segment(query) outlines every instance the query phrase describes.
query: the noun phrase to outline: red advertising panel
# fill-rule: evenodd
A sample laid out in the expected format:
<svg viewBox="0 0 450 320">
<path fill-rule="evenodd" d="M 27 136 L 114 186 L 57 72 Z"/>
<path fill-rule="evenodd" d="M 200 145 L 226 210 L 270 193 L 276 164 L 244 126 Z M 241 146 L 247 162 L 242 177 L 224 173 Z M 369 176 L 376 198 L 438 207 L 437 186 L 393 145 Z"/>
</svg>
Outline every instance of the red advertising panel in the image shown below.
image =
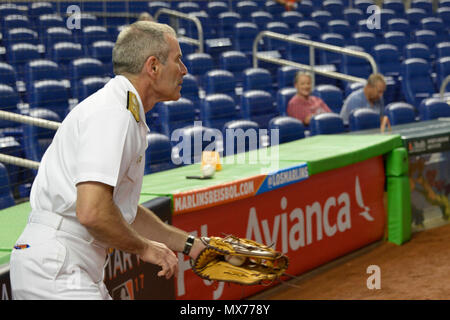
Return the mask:
<svg viewBox="0 0 450 320">
<path fill-rule="evenodd" d="M 298 275 L 319 266 L 336 258 L 382 238 L 386 221 L 383 199 L 385 177 L 382 157 L 377 157 L 353 165 L 311 176 L 306 180 L 255 196 L 184 214 L 178 214 L 173 217 L 173 225 L 201 236 L 230 234 L 255 240 L 269 245 L 273 244 L 276 250 L 286 253 L 290 260 L 287 274 Z M 179 274 L 175 281 L 177 289 L 176 299 L 239 299 L 268 288 L 264 286 L 252 286 L 246 287 L 234 284 L 212 283 L 202 280 L 190 270 L 189 260 L 180 254 Z"/>
</svg>

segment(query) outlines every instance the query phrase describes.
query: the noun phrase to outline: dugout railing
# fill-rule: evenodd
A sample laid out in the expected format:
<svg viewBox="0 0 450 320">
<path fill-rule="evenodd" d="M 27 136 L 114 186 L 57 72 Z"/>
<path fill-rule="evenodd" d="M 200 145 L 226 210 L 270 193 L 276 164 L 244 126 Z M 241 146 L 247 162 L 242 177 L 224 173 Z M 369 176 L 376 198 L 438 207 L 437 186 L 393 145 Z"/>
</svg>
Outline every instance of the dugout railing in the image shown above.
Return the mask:
<svg viewBox="0 0 450 320">
<path fill-rule="evenodd" d="M 367 79 L 349 75 L 342 73 L 333 71 L 321 70 L 315 65 L 315 49 L 325 50 L 346 55 L 350 55 L 364 59 L 368 61 L 372 68 L 372 73 L 378 73 L 378 68 L 374 59 L 370 54 L 363 52 L 315 41 L 293 37 L 270 31 L 261 31 L 256 37 L 253 43 L 253 67 L 258 68 L 258 60 L 281 65 L 294 67 L 311 72 L 312 78 L 312 84 L 314 87 L 315 79 L 315 74 L 317 74 L 336 79 L 353 82 L 359 82 L 363 83 L 367 81 Z M 281 58 L 271 57 L 264 51 L 258 51 L 258 45 L 265 37 L 288 42 L 309 47 L 309 65 L 304 64 Z"/>
</svg>

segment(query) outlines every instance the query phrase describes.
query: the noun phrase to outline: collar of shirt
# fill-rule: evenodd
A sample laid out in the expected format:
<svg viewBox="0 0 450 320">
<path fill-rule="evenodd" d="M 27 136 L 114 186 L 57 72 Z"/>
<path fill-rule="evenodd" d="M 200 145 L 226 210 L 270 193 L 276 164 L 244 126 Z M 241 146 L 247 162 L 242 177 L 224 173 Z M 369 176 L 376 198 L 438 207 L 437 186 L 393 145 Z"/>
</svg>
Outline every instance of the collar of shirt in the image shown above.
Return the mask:
<svg viewBox="0 0 450 320">
<path fill-rule="evenodd" d="M 117 75 L 115 78 L 120 85 L 121 86 L 122 86 L 125 91 L 129 91 L 133 92 L 136 96 L 139 103 L 139 117 L 140 119 L 139 124 L 145 128 L 148 133 L 150 130 L 147 125 L 146 122 L 146 116 L 144 111 L 143 104 L 139 95 L 139 94 L 133 85 L 126 77 L 121 75 Z"/>
</svg>

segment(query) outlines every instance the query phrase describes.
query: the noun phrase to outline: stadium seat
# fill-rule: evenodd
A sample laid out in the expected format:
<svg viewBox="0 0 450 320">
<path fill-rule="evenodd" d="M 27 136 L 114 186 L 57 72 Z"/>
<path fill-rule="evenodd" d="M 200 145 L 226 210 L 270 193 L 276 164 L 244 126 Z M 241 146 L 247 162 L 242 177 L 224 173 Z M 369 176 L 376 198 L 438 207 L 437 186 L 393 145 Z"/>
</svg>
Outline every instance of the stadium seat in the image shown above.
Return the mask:
<svg viewBox="0 0 450 320">
<path fill-rule="evenodd" d="M 303 0 L 296 3 L 297 7 L 295 8 L 296 12 L 298 12 L 302 14 L 305 18 L 309 18 L 314 10 L 313 7 L 312 1 L 308 0 Z M 282 13 L 282 17 L 283 19 L 283 15 Z"/>
<path fill-rule="evenodd" d="M 107 1 L 104 3 L 106 13 L 110 13 L 111 15 L 105 17 L 104 20 L 105 21 L 104 25 L 111 31 L 114 27 L 129 24 L 129 19 L 125 16 L 117 16 L 113 14 L 115 14 L 126 12 L 130 12 L 129 6 L 132 7 L 128 1 Z"/>
<path fill-rule="evenodd" d="M 438 8 L 441 8 L 450 7 L 450 0 L 440 0 L 438 3 Z"/>
<path fill-rule="evenodd" d="M 4 84 L 10 86 L 15 89 L 17 89 L 16 84 L 17 78 L 16 73 L 13 67 L 9 64 L 4 62 L 0 62 L 0 84 Z"/>
<path fill-rule="evenodd" d="M 429 98 L 422 100 L 421 104 L 419 108 L 419 120 L 429 120 L 436 119 L 440 117 L 450 117 L 450 106 L 445 100 L 438 98 Z"/>
<path fill-rule="evenodd" d="M 219 60 L 219 64 L 220 68 L 231 72 L 234 74 L 236 81 L 238 85 L 242 85 L 243 79 L 243 71 L 251 66 L 250 60 L 248 58 L 243 52 L 237 51 L 226 51 L 221 54 Z"/>
<path fill-rule="evenodd" d="M 340 113 L 343 103 L 343 94 L 341 90 L 336 86 L 328 84 L 318 85 L 313 89 L 312 95 L 316 96 L 322 99 L 332 111 L 338 114 Z"/>
<path fill-rule="evenodd" d="M 103 24 L 103 19 L 98 19 L 95 15 L 88 13 L 83 12 L 81 13 L 80 13 L 77 20 L 73 20 L 78 24 L 79 22 L 79 25 L 67 26 L 73 33 L 75 37 L 69 41 L 71 41 L 82 43 L 83 41 L 82 30 L 87 27 L 92 26 L 102 26 Z"/>
<path fill-rule="evenodd" d="M 388 44 L 396 46 L 397 49 L 400 57 L 402 60 L 404 56 L 404 49 L 407 43 L 406 37 L 404 32 L 395 31 L 391 31 L 384 34 L 385 43 Z"/>
<path fill-rule="evenodd" d="M 444 23 L 442 19 L 438 17 L 428 17 L 421 20 L 421 25 L 424 30 L 430 30 L 435 32 L 436 34 L 437 42 L 447 41 L 449 39 L 449 35 L 448 32 L 445 27 Z"/>
<path fill-rule="evenodd" d="M 157 111 L 159 115 L 161 127 L 161 133 L 165 134 L 166 136 L 171 137 L 172 132 L 177 129 L 185 127 L 194 124 L 195 118 L 195 112 L 194 105 L 191 101 L 183 97 L 176 101 L 167 101 L 160 103 L 157 107 Z"/>
<path fill-rule="evenodd" d="M 276 100 L 278 110 L 280 115 L 284 116 L 287 115 L 287 107 L 290 100 L 297 93 L 297 89 L 293 87 L 284 87 L 286 88 L 279 89 L 277 93 L 277 102 Z"/>
<path fill-rule="evenodd" d="M 340 66 L 340 72 L 350 75 L 362 78 L 367 79 L 371 73 L 371 67 L 368 61 L 362 58 L 357 57 L 343 54 Z M 356 46 L 347 46 L 344 48 L 352 49 L 358 51 L 364 51 L 362 47 Z"/>
<path fill-rule="evenodd" d="M 24 129 L 24 149 L 26 158 L 30 160 L 40 162 L 46 150 L 51 143 L 56 132 L 56 130 L 26 124 L 28 125 L 23 125 Z M 43 119 L 56 122 L 61 122 L 61 119 L 58 114 L 48 109 L 40 108 L 35 109 L 31 109 L 29 115 L 31 117 Z M 37 174 L 37 170 L 33 170 L 34 175 Z"/>
<path fill-rule="evenodd" d="M 228 6 L 226 2 L 220 1 L 210 1 L 212 2 L 208 2 L 206 11 L 210 17 L 212 19 L 217 20 L 220 14 L 228 11 Z"/>
<path fill-rule="evenodd" d="M 49 109 L 57 113 L 60 118 L 64 120 L 69 105 L 68 98 L 69 100 L 68 90 L 65 86 L 61 81 L 55 80 L 43 80 L 41 81 L 37 81 L 33 83 L 31 91 L 29 94 L 30 109 L 42 109 L 40 108 Z"/>
<path fill-rule="evenodd" d="M 428 48 L 430 52 L 430 59 L 434 59 L 435 58 L 436 48 L 436 44 L 438 41 L 437 36 L 435 31 L 429 30 L 418 30 L 414 32 L 414 37 L 416 42 L 419 43 L 425 44 Z"/>
<path fill-rule="evenodd" d="M 282 22 L 271 22 L 266 25 L 266 26 L 265 30 L 277 33 L 286 35 L 290 34 L 290 29 L 289 27 L 286 23 Z M 286 49 L 287 43 L 286 41 L 270 38 L 268 38 L 264 40 L 266 45 L 266 50 L 274 50 L 283 51 Z M 252 44 L 253 46 L 253 42 L 252 40 Z"/>
<path fill-rule="evenodd" d="M 371 54 L 373 49 L 377 44 L 377 40 L 375 34 L 370 32 L 354 32 L 352 36 L 354 44 L 364 49 L 365 52 Z"/>
<path fill-rule="evenodd" d="M 392 19 L 396 18 L 396 15 L 394 11 L 383 7 L 379 10 L 380 24 L 381 28 L 384 29 L 388 27 L 388 22 Z"/>
<path fill-rule="evenodd" d="M 280 116 L 272 118 L 269 122 L 268 131 L 271 145 L 284 143 L 301 139 L 305 137 L 305 129 L 301 121 L 295 118 L 287 116 Z M 272 134 L 273 134 L 272 130 L 277 130 L 278 143 Z"/>
<path fill-rule="evenodd" d="M 12 3 L 3 3 L 1 4 L 0 5 L 0 19 L 1 19 L 9 15 L 20 15 L 24 14 L 22 12 L 17 5 L 18 4 Z"/>
<path fill-rule="evenodd" d="M 410 24 L 408 20 L 404 18 L 392 18 L 394 19 L 390 19 L 387 23 L 387 26 L 389 31 L 394 31 L 403 32 L 406 37 L 407 42 L 409 42 L 411 37 L 410 36 L 412 30 Z"/>
<path fill-rule="evenodd" d="M 440 59 L 438 58 L 450 57 L 450 41 L 445 41 L 447 42 L 443 42 L 436 44 L 436 50 L 437 58 Z"/>
<path fill-rule="evenodd" d="M 431 52 L 427 45 L 420 43 L 410 43 L 405 46 L 404 51 L 404 55 L 405 59 L 415 58 L 419 58 L 423 59 L 429 63 L 432 61 L 431 54 Z"/>
<path fill-rule="evenodd" d="M 260 31 L 264 30 L 266 26 L 269 22 L 273 22 L 274 20 L 273 16 L 268 12 L 259 10 L 256 11 L 252 13 L 251 14 L 251 22 L 257 25 L 257 26 Z"/>
<path fill-rule="evenodd" d="M 262 68 L 249 68 L 244 70 L 243 77 L 243 91 L 258 90 L 263 90 L 273 94 L 272 76 L 270 72 L 266 69 Z"/>
<path fill-rule="evenodd" d="M 147 7 L 149 14 L 150 14 L 154 17 L 156 13 L 158 10 L 163 8 L 167 9 L 171 9 L 171 4 L 170 2 L 160 1 L 151 1 L 149 2 L 148 3 L 148 9 Z M 163 17 L 162 15 L 161 18 Z M 168 21 L 164 22 L 165 23 Z"/>
<path fill-rule="evenodd" d="M 222 130 L 223 142 L 224 155 L 228 156 L 231 155 L 249 151 L 258 149 L 261 146 L 259 126 L 257 122 L 249 120 L 233 120 L 226 123 L 225 124 Z"/>
<path fill-rule="evenodd" d="M 341 62 L 341 56 L 339 53 L 326 50 L 319 50 L 320 56 L 320 64 L 333 64 L 338 67 Z M 320 38 L 321 42 L 335 46 L 344 47 L 346 42 L 345 38 L 341 35 L 336 33 L 323 33 Z"/>
<path fill-rule="evenodd" d="M 322 6 L 323 10 L 330 12 L 330 13 L 334 19 L 342 19 L 343 17 L 344 10 L 345 8 L 343 3 L 339 0 L 324 0 Z"/>
<path fill-rule="evenodd" d="M 397 49 L 395 46 L 388 44 L 382 44 L 375 46 L 373 52 L 373 56 L 378 67 L 378 71 L 385 76 L 392 76 L 397 77 L 400 75 L 401 67 L 401 63 L 399 54 Z"/>
<path fill-rule="evenodd" d="M 179 129 L 176 134 L 171 137 L 173 147 L 172 150 L 172 160 L 175 165 L 186 165 L 200 162 L 202 157 L 202 151 L 218 151 L 221 155 L 223 143 L 222 136 L 220 130 L 199 125 L 191 125 Z M 184 152 L 188 150 L 188 153 Z"/>
<path fill-rule="evenodd" d="M 285 7 L 282 5 L 272 0 L 269 0 L 265 2 L 264 7 L 264 11 L 268 12 L 273 16 L 276 21 L 279 20 L 281 20 L 282 13 L 285 12 Z"/>
<path fill-rule="evenodd" d="M 217 38 L 215 28 L 212 26 L 214 25 L 208 14 L 204 11 L 195 12 L 189 13 L 189 17 L 195 17 L 199 20 L 202 27 L 203 36 L 204 40 L 207 39 Z M 185 24 L 186 36 L 191 38 L 198 39 L 199 37 L 197 27 L 194 22 L 190 21 L 186 21 Z"/>
<path fill-rule="evenodd" d="M 54 8 L 52 3 L 48 2 L 32 2 L 28 10 L 28 15 L 30 16 L 32 20 L 37 21 L 39 16 L 46 15 L 55 14 L 56 12 Z"/>
<path fill-rule="evenodd" d="M 241 51 L 245 53 L 250 53 L 253 48 L 253 42 L 256 36 L 259 32 L 257 25 L 253 23 L 245 22 L 237 22 L 234 28 L 233 46 L 235 50 Z"/>
<path fill-rule="evenodd" d="M 76 96 L 74 97 L 78 99 L 79 103 L 80 102 L 103 87 L 109 81 L 109 77 L 88 77 L 80 80 L 78 84 L 78 91 Z"/>
<path fill-rule="evenodd" d="M 18 80 L 24 80 L 24 67 L 27 62 L 33 60 L 41 58 L 41 55 L 37 46 L 30 44 L 20 43 L 11 46 L 8 51 L 8 58 L 10 63 L 15 69 Z"/>
<path fill-rule="evenodd" d="M 387 115 L 391 125 L 397 125 L 414 122 L 415 120 L 415 107 L 410 104 L 403 102 L 395 102 L 388 104 L 385 108 L 385 115 Z"/>
<path fill-rule="evenodd" d="M 363 108 L 361 109 L 356 109 L 350 113 L 349 120 L 349 127 L 350 131 L 355 131 L 362 130 L 380 128 L 380 117 L 379 113 L 369 108 Z"/>
<path fill-rule="evenodd" d="M 325 134 L 336 134 L 345 132 L 344 124 L 342 118 L 338 114 L 334 113 L 321 113 L 323 114 L 314 115 L 311 119 L 309 127 L 311 136 Z"/>
<path fill-rule="evenodd" d="M 33 27 L 29 19 L 26 15 L 21 14 L 19 15 L 8 15 L 3 18 L 3 21 L 0 20 L 1 23 L 2 21 L 2 28 L 4 32 L 11 29 L 18 28 L 32 29 Z"/>
<path fill-rule="evenodd" d="M 18 105 L 20 101 L 19 96 L 16 90 L 12 87 L 8 85 L 4 84 L 0 84 L 0 110 L 11 112 L 19 113 Z M 13 126 L 18 123 L 2 119 L 0 119 L 0 129 Z"/>
<path fill-rule="evenodd" d="M 366 82 L 366 81 L 362 82 L 358 82 L 348 83 L 345 85 L 344 98 L 348 97 L 351 93 L 365 86 Z"/>
<path fill-rule="evenodd" d="M 195 53 L 187 55 L 185 63 L 189 73 L 195 76 L 200 87 L 204 87 L 203 81 L 205 74 L 209 71 L 214 69 L 214 64 L 213 59 L 211 55 L 206 53 Z"/>
<path fill-rule="evenodd" d="M 65 28 L 66 26 L 62 17 L 58 14 L 46 14 L 38 17 L 37 22 L 37 30 L 40 35 L 44 35 L 46 30 L 50 28 Z"/>
<path fill-rule="evenodd" d="M 241 115 L 239 113 L 236 109 L 236 104 L 234 100 L 231 96 L 224 94 L 210 94 L 205 96 L 205 97 L 201 102 L 200 117 L 203 123 L 207 127 L 214 128 L 222 130 L 225 123 L 229 121 L 241 119 Z"/>
<path fill-rule="evenodd" d="M 179 11 L 185 13 L 197 12 L 200 11 L 200 7 L 198 3 L 194 2 L 193 2 L 181 1 L 183 2 L 179 2 L 176 6 L 177 11 Z"/>
<path fill-rule="evenodd" d="M 62 69 L 62 72 L 68 73 L 68 66 L 71 61 L 82 57 L 83 55 L 82 45 L 78 43 L 68 42 L 59 42 L 53 45 L 52 54 L 52 60 L 58 63 Z"/>
<path fill-rule="evenodd" d="M 231 38 L 235 37 L 234 36 L 234 29 L 235 25 L 239 22 L 241 18 L 239 14 L 235 12 L 222 12 L 224 13 L 220 13 L 218 19 L 218 23 L 219 27 L 218 28 L 220 37 Z"/>
<path fill-rule="evenodd" d="M 172 153 L 172 146 L 168 136 L 158 133 L 151 132 L 147 134 L 148 149 L 146 149 L 145 164 L 144 174 L 149 174 L 166 170 L 173 168 L 174 166 L 171 159 Z"/>
<path fill-rule="evenodd" d="M 241 103 L 240 103 L 242 114 L 244 119 L 254 121 L 258 124 L 260 128 L 268 128 L 268 123 L 270 120 L 272 118 L 279 115 L 279 113 L 271 94 L 268 92 L 260 90 L 251 90 L 249 91 L 244 91 L 241 97 Z"/>
<path fill-rule="evenodd" d="M 423 9 L 419 8 L 410 8 L 406 10 L 406 18 L 409 22 L 411 30 L 412 31 L 416 30 L 421 29 L 421 21 L 422 19 L 427 17 L 429 15 Z"/>
<path fill-rule="evenodd" d="M 215 69 L 206 73 L 205 78 L 205 94 L 209 94 L 220 93 L 226 94 L 233 98 L 236 103 L 239 103 L 237 98 L 235 88 L 236 90 L 236 82 L 234 76 L 230 71 L 224 70 Z"/>
<path fill-rule="evenodd" d="M 329 21 L 332 20 L 333 17 L 332 17 L 331 13 L 325 10 L 316 10 L 312 12 L 311 16 L 311 20 L 319 24 L 322 33 L 325 32 L 327 32 L 327 26 Z"/>
<path fill-rule="evenodd" d="M 450 6 L 448 7 L 437 8 L 437 14 L 439 18 L 441 18 L 444 24 L 445 29 L 447 29 L 447 32 L 450 28 Z"/>
<path fill-rule="evenodd" d="M 91 77 L 103 77 L 105 74 L 104 66 L 100 60 L 92 58 L 78 58 L 70 62 L 69 67 L 69 75 L 71 83 L 72 89 L 72 93 L 75 95 L 78 91 L 78 82 L 84 78 Z"/>
<path fill-rule="evenodd" d="M 359 21 L 364 19 L 365 18 L 365 14 L 359 9 L 355 8 L 345 8 L 344 11 L 344 18 L 354 30 L 355 29 L 358 27 L 358 23 Z"/>
<path fill-rule="evenodd" d="M 282 15 L 281 21 L 282 21 L 287 24 L 290 29 L 290 30 L 294 30 L 299 22 L 303 20 L 304 16 L 300 12 L 296 11 L 285 11 L 287 12 L 283 12 Z M 291 33 L 290 31 L 287 33 Z"/>
<path fill-rule="evenodd" d="M 237 12 L 241 17 L 241 22 L 251 22 L 251 14 L 259 9 L 259 8 L 256 2 L 248 0 L 243 0 L 245 1 L 239 1 L 236 5 L 235 12 Z"/>
<path fill-rule="evenodd" d="M 355 0 L 353 6 L 353 7 L 358 9 L 362 11 L 365 16 L 365 18 L 371 15 L 371 12 L 368 11 L 369 7 L 375 4 L 373 0 Z"/>
<path fill-rule="evenodd" d="M 17 91 L 12 87 L 5 85 L 0 85 L 0 110 L 20 114 L 21 112 L 19 108 L 20 99 Z M 11 136 L 17 139 L 17 140 L 21 145 L 23 142 L 23 130 L 21 122 L 7 120 L 5 119 L 0 119 L 0 136 Z"/>
<path fill-rule="evenodd" d="M 109 33 L 107 28 L 100 26 L 87 26 L 82 29 L 82 43 L 84 50 L 85 54 L 89 52 L 89 48 L 92 44 L 93 42 L 100 41 L 111 41 L 111 37 Z"/>
<path fill-rule="evenodd" d="M 47 28 L 43 34 L 43 43 L 45 44 L 46 48 L 46 54 L 48 58 L 50 58 L 54 44 L 58 43 L 59 42 L 64 42 L 68 40 L 73 38 L 73 34 L 72 31 L 64 27 L 49 27 L 51 28 Z"/>
<path fill-rule="evenodd" d="M 27 63 L 25 67 L 25 77 L 26 87 L 28 91 L 32 91 L 32 85 L 35 81 L 46 80 L 62 80 L 63 76 L 56 62 L 46 59 L 39 59 L 37 60 L 33 60 Z"/>
<path fill-rule="evenodd" d="M 278 68 L 277 75 L 277 79 L 278 89 L 280 89 L 288 87 L 292 87 L 294 84 L 295 75 L 299 70 L 298 68 L 290 66 L 281 66 Z"/>
<path fill-rule="evenodd" d="M 441 58 L 436 61 L 436 79 L 437 89 L 440 93 L 441 87 L 446 77 L 450 75 L 450 57 L 443 57 L 445 58 Z M 449 82 L 444 90 L 444 92 L 450 92 L 450 84 Z"/>
<path fill-rule="evenodd" d="M 427 15 L 432 15 L 433 13 L 432 2 L 429 0 L 412 0 L 410 4 L 411 9 L 412 8 L 416 8 L 424 10 Z"/>
<path fill-rule="evenodd" d="M 181 92 L 181 96 L 188 99 L 193 102 L 194 106 L 198 106 L 200 101 L 199 94 L 199 87 L 197 83 L 196 77 L 191 74 L 186 74 L 183 78 L 183 82 Z"/>
<path fill-rule="evenodd" d="M 308 64 L 310 63 L 309 59 L 309 47 L 305 45 L 297 44 L 290 42 L 289 42 L 287 46 L 286 57 L 294 62 L 302 63 L 304 64 Z M 289 35 L 292 38 L 296 38 L 301 39 L 312 40 L 309 35 L 305 34 L 297 33 Z"/>
<path fill-rule="evenodd" d="M 4 163 L 8 173 L 8 178 L 10 183 L 11 191 L 15 199 L 19 197 L 19 186 L 25 183 L 27 170 L 22 167 L 16 165 Z M 20 158 L 24 158 L 24 152 L 23 148 L 17 140 L 14 137 L 8 136 L 6 137 L 0 137 L 0 153 Z"/>
<path fill-rule="evenodd" d="M 352 33 L 353 31 L 351 27 L 347 21 L 346 20 L 342 20 L 334 19 L 335 20 L 330 20 L 328 24 L 328 31 L 332 33 L 336 33 L 341 35 L 345 38 L 343 39 L 348 39 L 347 44 L 349 40 L 350 42 L 352 38 Z"/>
<path fill-rule="evenodd" d="M 114 75 L 113 71 L 112 60 L 112 51 L 114 46 L 114 42 L 110 41 L 96 41 L 91 44 L 90 48 L 91 56 L 92 58 L 100 60 L 103 64 L 104 65 L 106 74 L 107 74 L 112 77 Z"/>
<path fill-rule="evenodd" d="M 405 8 L 404 4 L 402 0 L 385 0 L 383 3 L 383 8 L 389 9 L 394 11 L 396 16 L 396 17 L 401 18 L 405 16 Z"/>
<path fill-rule="evenodd" d="M 297 24 L 296 32 L 301 34 L 308 35 L 311 41 L 318 41 L 320 38 L 321 33 L 321 29 L 320 25 L 316 22 L 311 20 L 303 20 Z"/>
<path fill-rule="evenodd" d="M 402 79 L 402 90 L 407 102 L 418 109 L 422 100 L 425 98 L 431 97 L 435 91 L 430 73 L 430 68 L 428 63 L 423 59 L 415 58 L 403 60 L 401 73 Z"/>
<path fill-rule="evenodd" d="M 15 205 L 15 201 L 12 193 L 8 175 L 8 171 L 3 163 L 0 163 L 0 209 L 4 209 Z"/>
<path fill-rule="evenodd" d="M 23 28 L 13 28 L 15 29 L 10 29 L 6 31 L 6 34 L 4 34 L 4 40 L 6 47 L 10 47 L 15 44 L 19 44 L 25 43 L 27 44 L 38 45 L 39 43 L 38 33 L 35 31 L 31 29 Z"/>
</svg>

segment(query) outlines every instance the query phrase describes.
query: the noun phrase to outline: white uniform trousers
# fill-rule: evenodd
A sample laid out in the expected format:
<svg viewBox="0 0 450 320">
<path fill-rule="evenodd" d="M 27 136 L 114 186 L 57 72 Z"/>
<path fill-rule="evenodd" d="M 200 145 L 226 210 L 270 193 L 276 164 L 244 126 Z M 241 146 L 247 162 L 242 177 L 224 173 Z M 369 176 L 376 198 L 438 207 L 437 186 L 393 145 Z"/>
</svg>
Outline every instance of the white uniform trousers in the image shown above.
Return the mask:
<svg viewBox="0 0 450 320">
<path fill-rule="evenodd" d="M 71 300 L 112 299 L 103 281 L 104 275 L 104 269 L 108 261 L 106 248 L 96 241 L 76 219 L 63 217 L 60 215 L 48 212 L 32 212 L 25 230 L 17 241 L 16 245 L 29 245 L 19 249 L 13 249 L 10 261 L 10 276 L 13 299 L 47 299 L 54 300 L 58 299 Z"/>
</svg>

